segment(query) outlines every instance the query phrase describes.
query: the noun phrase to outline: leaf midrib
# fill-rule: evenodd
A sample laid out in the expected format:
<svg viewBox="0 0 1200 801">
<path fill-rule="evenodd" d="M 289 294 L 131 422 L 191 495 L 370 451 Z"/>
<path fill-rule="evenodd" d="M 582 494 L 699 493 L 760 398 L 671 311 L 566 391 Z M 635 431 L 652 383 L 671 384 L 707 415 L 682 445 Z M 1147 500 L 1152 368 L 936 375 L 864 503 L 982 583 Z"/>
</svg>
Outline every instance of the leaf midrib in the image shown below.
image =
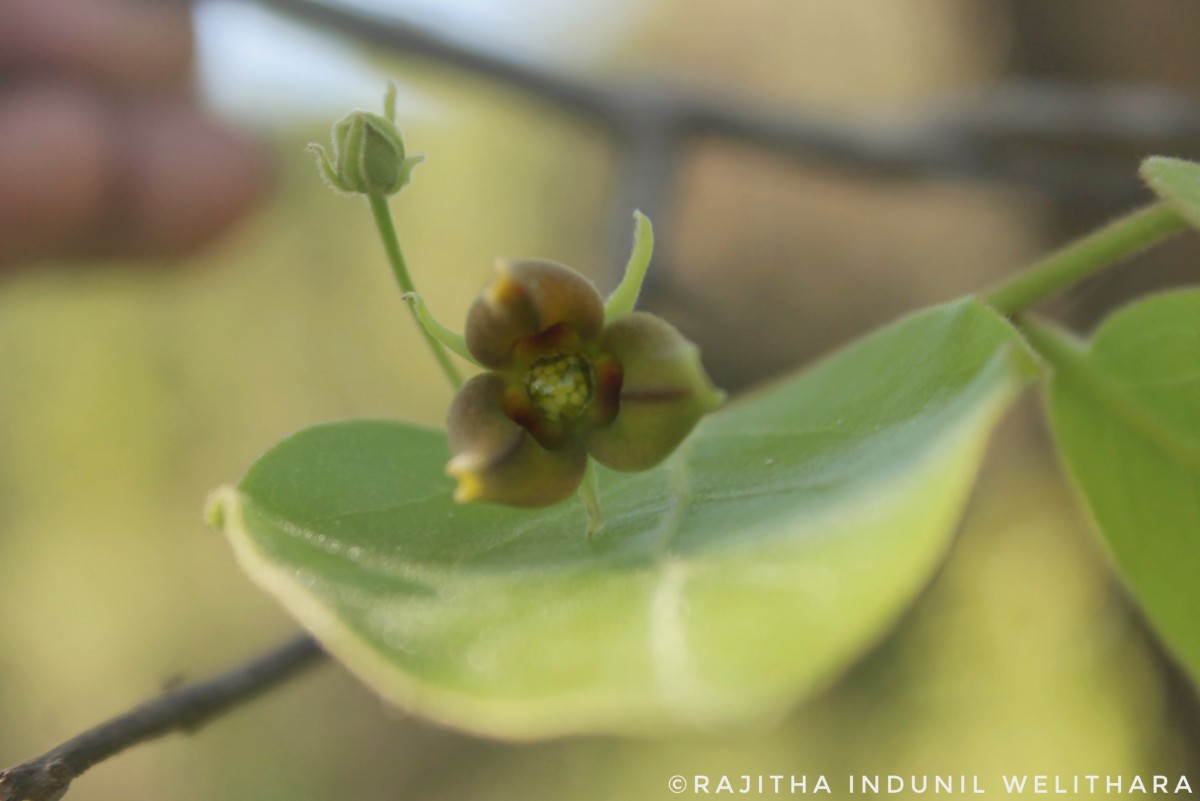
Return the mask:
<svg viewBox="0 0 1200 801">
<path fill-rule="evenodd" d="M 1045 324 L 1030 324 L 1029 329 L 1043 354 L 1055 368 L 1055 379 L 1072 383 L 1106 406 L 1115 417 L 1126 422 L 1159 449 L 1193 474 L 1200 475 L 1200 450 L 1183 439 L 1184 435 L 1175 431 L 1170 425 L 1163 423 L 1157 414 L 1134 396 L 1124 390 L 1118 380 L 1107 371 L 1094 364 L 1086 351 L 1064 334 Z"/>
</svg>

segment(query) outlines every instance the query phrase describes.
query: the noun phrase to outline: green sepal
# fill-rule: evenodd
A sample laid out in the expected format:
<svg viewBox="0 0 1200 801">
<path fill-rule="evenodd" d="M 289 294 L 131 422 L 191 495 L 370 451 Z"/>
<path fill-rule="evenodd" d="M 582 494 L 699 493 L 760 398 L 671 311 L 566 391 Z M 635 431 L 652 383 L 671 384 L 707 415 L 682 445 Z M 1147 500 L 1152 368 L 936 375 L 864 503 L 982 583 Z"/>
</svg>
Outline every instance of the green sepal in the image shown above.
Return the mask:
<svg viewBox="0 0 1200 801">
<path fill-rule="evenodd" d="M 402 295 L 402 299 L 408 304 L 414 313 L 417 322 L 426 333 L 449 350 L 470 363 L 478 367 L 482 366 L 470 352 L 466 345 L 465 336 L 456 333 L 441 323 L 435 318 L 422 297 L 417 292 L 407 292 Z"/>
<path fill-rule="evenodd" d="M 636 304 L 652 257 L 654 245 L 654 236 L 651 221 L 640 210 L 634 210 L 635 235 L 633 248 L 620 284 L 605 303 L 605 319 L 610 322 L 631 312 Z"/>
</svg>

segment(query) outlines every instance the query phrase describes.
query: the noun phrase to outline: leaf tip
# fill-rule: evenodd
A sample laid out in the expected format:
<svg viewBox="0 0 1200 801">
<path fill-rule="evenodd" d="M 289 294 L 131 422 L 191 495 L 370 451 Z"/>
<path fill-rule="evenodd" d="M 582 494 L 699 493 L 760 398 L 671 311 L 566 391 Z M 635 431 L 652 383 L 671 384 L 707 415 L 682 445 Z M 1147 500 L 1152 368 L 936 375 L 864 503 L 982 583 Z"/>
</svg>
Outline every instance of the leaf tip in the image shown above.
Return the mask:
<svg viewBox="0 0 1200 801">
<path fill-rule="evenodd" d="M 1192 163 L 1182 159 L 1159 155 L 1152 155 L 1143 159 L 1140 164 L 1138 172 L 1145 180 L 1149 181 L 1150 177 L 1162 169 L 1171 167 L 1177 165 L 1189 165 Z"/>
<path fill-rule="evenodd" d="M 203 517 L 205 524 L 214 529 L 220 530 L 224 529 L 226 520 L 226 508 L 228 503 L 235 502 L 234 497 L 237 491 L 230 485 L 222 485 L 210 493 L 205 503 Z"/>
<path fill-rule="evenodd" d="M 1139 168 L 1139 175 L 1148 187 L 1161 199 L 1167 202 L 1180 214 L 1194 226 L 1200 227 L 1200 163 L 1178 158 L 1163 156 L 1150 156 L 1143 160 Z"/>
</svg>

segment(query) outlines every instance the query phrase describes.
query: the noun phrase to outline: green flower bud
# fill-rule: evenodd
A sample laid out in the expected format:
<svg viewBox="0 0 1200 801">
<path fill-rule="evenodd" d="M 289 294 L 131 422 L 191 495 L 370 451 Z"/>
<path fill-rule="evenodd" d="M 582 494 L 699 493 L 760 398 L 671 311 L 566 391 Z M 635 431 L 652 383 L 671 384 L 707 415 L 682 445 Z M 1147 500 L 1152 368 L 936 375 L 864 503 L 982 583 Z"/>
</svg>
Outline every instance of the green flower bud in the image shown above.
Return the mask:
<svg viewBox="0 0 1200 801">
<path fill-rule="evenodd" d="M 332 132 L 332 154 L 318 144 L 310 144 L 308 149 L 316 154 L 320 171 L 332 188 L 344 192 L 388 196 L 394 194 L 409 182 L 413 167 L 425 158 L 420 155 L 407 157 L 402 136 L 395 124 L 394 115 L 394 85 L 390 84 L 385 99 L 385 116 L 363 111 L 355 111 L 335 123 Z"/>
</svg>

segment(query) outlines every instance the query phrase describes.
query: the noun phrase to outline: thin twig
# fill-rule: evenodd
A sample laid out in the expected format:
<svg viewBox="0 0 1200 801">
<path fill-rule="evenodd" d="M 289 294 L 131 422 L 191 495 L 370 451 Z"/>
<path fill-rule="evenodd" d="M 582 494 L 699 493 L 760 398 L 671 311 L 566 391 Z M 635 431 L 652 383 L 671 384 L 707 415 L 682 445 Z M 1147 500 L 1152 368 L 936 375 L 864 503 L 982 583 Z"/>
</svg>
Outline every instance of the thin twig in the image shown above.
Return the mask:
<svg viewBox="0 0 1200 801">
<path fill-rule="evenodd" d="M 602 118 L 612 118 L 620 112 L 620 97 L 600 83 L 529 65 L 431 33 L 421 28 L 363 8 L 320 0 L 259 0 L 261 4 L 314 24 L 319 28 L 347 34 L 362 42 L 455 68 L 499 83 L 526 91 L 567 110 Z"/>
<path fill-rule="evenodd" d="M 169 691 L 75 737 L 41 756 L 0 772 L 0 801 L 57 801 L 65 794 L 72 780 L 94 765 L 136 744 L 176 731 L 192 731 L 287 679 L 314 662 L 324 653 L 310 636 L 303 635 L 268 653 L 203 682 Z"/>
<path fill-rule="evenodd" d="M 795 109 L 778 109 L 728 94 L 646 78 L 617 82 L 512 58 L 444 36 L 402 19 L 333 0 L 250 0 L 401 56 L 416 58 L 524 93 L 606 131 L 614 142 L 621 188 L 614 200 L 611 252 L 601 264 L 620 265 L 629 212 L 640 207 L 665 231 L 670 231 L 679 165 L 690 144 L 714 137 L 771 152 L 794 162 L 825 165 L 894 180 L 935 178 L 998 182 L 1046 193 L 1060 201 L 1110 207 L 1141 202 L 1146 192 L 1136 177 L 1136 163 L 1149 152 L 1166 152 L 1184 157 L 1200 153 L 1200 106 L 1194 97 L 1162 87 L 1009 82 L 979 93 L 936 104 L 919 114 L 870 114 L 847 120 Z M 657 267 L 646 285 L 647 297 L 687 290 L 672 282 L 670 236 L 664 236 Z M 596 276 L 610 286 L 618 277 L 611 273 Z"/>
<path fill-rule="evenodd" d="M 256 0 L 260 4 L 401 55 L 415 57 L 530 94 L 561 109 L 582 116 L 618 135 L 624 145 L 650 139 L 661 153 L 661 143 L 716 136 L 756 146 L 791 157 L 895 177 L 944 176 L 978 180 L 1007 181 L 1069 197 L 1128 196 L 1139 187 L 1121 151 L 1135 159 L 1163 146 L 1194 151 L 1200 142 L 1200 103 L 1187 94 L 1152 85 L 1085 86 L 1057 83 L 1005 83 L 983 93 L 936 105 L 920 115 L 880 115 L 848 120 L 788 109 L 778 110 L 718 92 L 648 80 L 613 82 L 517 60 L 443 36 L 402 19 L 331 0 Z M 671 169 L 654 170 L 669 179 Z"/>
</svg>

